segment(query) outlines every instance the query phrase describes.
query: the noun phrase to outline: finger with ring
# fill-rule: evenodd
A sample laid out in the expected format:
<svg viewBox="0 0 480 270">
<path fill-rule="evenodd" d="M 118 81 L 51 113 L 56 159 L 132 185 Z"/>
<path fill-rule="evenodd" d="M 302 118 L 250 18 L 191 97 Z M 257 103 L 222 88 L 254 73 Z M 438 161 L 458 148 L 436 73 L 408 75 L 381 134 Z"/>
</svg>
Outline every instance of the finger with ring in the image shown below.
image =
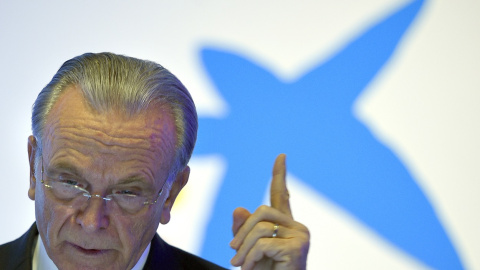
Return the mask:
<svg viewBox="0 0 480 270">
<path fill-rule="evenodd" d="M 273 232 L 272 237 L 272 238 L 276 238 L 278 233 L 279 226 L 278 224 L 274 224 Z"/>
</svg>

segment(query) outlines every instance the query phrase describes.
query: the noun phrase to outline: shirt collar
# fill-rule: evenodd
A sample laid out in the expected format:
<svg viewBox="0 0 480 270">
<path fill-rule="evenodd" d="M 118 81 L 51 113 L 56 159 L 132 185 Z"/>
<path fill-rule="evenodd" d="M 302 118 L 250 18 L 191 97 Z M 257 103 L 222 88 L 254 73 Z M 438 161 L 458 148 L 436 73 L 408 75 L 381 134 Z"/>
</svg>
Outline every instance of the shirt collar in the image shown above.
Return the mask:
<svg viewBox="0 0 480 270">
<path fill-rule="evenodd" d="M 34 250 L 32 264 L 32 270 L 59 270 L 50 258 L 47 253 L 40 235 L 40 233 L 37 238 Z M 131 270 L 142 270 L 147 260 L 151 244 L 150 242 L 140 258 L 136 264 Z"/>
</svg>

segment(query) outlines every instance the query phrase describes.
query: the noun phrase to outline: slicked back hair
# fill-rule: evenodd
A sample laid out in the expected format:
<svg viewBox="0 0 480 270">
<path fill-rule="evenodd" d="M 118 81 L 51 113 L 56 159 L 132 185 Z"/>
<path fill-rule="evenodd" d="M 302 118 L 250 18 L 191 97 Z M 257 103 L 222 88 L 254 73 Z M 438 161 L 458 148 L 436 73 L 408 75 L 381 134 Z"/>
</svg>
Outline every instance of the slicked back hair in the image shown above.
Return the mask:
<svg viewBox="0 0 480 270">
<path fill-rule="evenodd" d="M 42 142 L 45 123 L 49 113 L 63 91 L 70 86 L 77 86 L 81 91 L 85 99 L 91 107 L 100 113 L 113 110 L 128 116 L 134 116 L 146 110 L 150 106 L 169 106 L 175 120 L 177 138 L 176 139 L 176 154 L 173 166 L 170 171 L 170 177 L 186 166 L 191 156 L 197 137 L 198 122 L 195 105 L 187 89 L 173 74 L 159 64 L 153 62 L 111 53 L 87 53 L 66 61 L 60 68 L 49 83 L 40 92 L 33 106 L 32 117 L 32 132 L 37 141 L 37 153 L 35 163 L 42 152 Z"/>
</svg>

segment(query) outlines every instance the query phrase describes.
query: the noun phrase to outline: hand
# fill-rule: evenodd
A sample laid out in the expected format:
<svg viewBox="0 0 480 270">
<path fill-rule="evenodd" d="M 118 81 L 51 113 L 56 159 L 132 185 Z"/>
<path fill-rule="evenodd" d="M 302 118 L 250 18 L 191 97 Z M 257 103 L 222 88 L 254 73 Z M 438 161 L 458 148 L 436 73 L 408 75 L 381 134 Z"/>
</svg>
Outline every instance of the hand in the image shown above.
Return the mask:
<svg viewBox="0 0 480 270">
<path fill-rule="evenodd" d="M 301 223 L 294 221 L 291 211 L 289 201 L 289 195 L 286 185 L 286 177 L 285 154 L 280 154 L 275 161 L 271 186 L 270 195 L 271 207 L 262 205 L 252 214 L 247 210 L 243 208 L 236 208 L 233 214 L 234 220 L 232 227 L 234 238 L 229 245 L 238 252 L 231 260 L 232 265 L 237 266 L 242 266 L 242 270 L 259 269 L 273 269 L 277 270 L 292 269 L 306 269 L 306 260 L 309 247 L 309 239 L 310 237 L 308 229 Z M 275 237 L 273 230 L 277 228 Z"/>
</svg>

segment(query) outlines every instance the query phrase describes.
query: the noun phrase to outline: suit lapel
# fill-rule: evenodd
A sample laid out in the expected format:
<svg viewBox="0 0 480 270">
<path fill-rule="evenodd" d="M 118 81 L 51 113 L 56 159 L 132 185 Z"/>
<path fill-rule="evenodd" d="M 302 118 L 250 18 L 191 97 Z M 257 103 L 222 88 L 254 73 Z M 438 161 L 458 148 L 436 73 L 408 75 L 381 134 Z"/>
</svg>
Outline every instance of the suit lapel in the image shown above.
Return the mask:
<svg viewBox="0 0 480 270">
<path fill-rule="evenodd" d="M 163 269 L 179 269 L 180 266 L 175 258 L 175 254 L 172 247 L 167 244 L 160 238 L 158 234 L 156 234 L 151 243 L 151 248 L 146 262 L 144 266 L 143 270 L 148 270 L 159 269 L 159 265 Z"/>
<path fill-rule="evenodd" d="M 38 235 L 38 231 L 35 222 L 27 232 L 17 239 L 7 244 L 1 248 L 0 260 L 0 264 L 2 267 L 2 269 L 31 270 L 32 266 L 33 253 L 34 245 Z"/>
</svg>

